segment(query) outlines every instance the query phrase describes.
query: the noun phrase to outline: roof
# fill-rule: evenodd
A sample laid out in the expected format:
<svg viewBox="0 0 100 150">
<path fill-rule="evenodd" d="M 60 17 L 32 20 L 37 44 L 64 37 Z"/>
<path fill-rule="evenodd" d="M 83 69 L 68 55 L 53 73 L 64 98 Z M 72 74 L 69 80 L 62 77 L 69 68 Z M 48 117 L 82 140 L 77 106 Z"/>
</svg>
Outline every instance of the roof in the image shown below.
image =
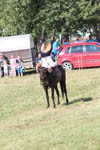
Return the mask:
<svg viewBox="0 0 100 150">
<path fill-rule="evenodd" d="M 97 42 L 84 42 L 80 43 L 75 43 L 64 45 L 63 44 L 63 48 L 64 48 L 68 47 L 73 46 L 86 45 L 93 45 L 91 44 L 95 45 L 99 45 L 100 47 L 100 44 Z"/>
<path fill-rule="evenodd" d="M 12 36 L 4 37 L 0 37 L 0 52 L 12 51 L 17 50 L 30 49 L 34 47 L 34 43 L 32 37 L 32 35 L 30 34 L 26 34 L 24 35 L 20 35 Z"/>
</svg>

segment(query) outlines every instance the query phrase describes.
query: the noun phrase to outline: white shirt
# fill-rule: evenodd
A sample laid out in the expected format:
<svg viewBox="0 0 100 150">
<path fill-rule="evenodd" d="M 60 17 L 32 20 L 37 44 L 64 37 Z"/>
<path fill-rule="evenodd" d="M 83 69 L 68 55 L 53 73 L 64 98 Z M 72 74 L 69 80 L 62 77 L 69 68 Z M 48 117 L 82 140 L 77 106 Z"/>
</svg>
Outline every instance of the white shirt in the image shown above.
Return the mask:
<svg viewBox="0 0 100 150">
<path fill-rule="evenodd" d="M 41 61 L 42 65 L 41 63 L 42 67 L 48 68 L 57 66 L 57 62 L 54 62 L 51 57 L 52 56 L 49 56 L 41 58 Z"/>
</svg>

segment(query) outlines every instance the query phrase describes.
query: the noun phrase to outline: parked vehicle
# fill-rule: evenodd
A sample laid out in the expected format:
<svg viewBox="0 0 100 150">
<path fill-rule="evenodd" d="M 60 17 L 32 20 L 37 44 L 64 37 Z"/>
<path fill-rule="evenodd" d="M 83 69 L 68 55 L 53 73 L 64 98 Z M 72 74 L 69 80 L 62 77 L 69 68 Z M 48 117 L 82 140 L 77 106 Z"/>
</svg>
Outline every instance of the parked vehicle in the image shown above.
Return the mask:
<svg viewBox="0 0 100 150">
<path fill-rule="evenodd" d="M 62 67 L 66 70 L 70 70 L 74 68 L 78 68 L 91 67 L 95 67 L 100 66 L 100 43 L 95 42 L 92 42 L 88 43 L 82 43 L 72 44 L 64 46 L 60 52 L 59 51 L 58 58 L 58 64 L 63 66 Z"/>
</svg>

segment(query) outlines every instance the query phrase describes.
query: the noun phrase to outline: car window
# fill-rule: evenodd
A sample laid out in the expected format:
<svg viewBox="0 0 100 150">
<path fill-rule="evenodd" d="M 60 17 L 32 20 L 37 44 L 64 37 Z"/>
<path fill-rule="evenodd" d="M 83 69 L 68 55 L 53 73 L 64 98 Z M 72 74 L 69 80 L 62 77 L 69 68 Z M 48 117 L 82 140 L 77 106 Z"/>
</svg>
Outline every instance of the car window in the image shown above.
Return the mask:
<svg viewBox="0 0 100 150">
<path fill-rule="evenodd" d="M 65 51 L 65 53 L 69 53 L 70 49 L 70 47 L 67 47 Z"/>
<path fill-rule="evenodd" d="M 83 46 L 81 45 L 77 45 L 79 46 L 72 46 L 71 51 L 71 53 L 83 53 Z"/>
<path fill-rule="evenodd" d="M 86 45 L 86 52 L 100 52 L 100 48 L 94 45 Z"/>
<path fill-rule="evenodd" d="M 99 43 L 95 43 L 100 46 L 100 43 L 98 42 Z"/>
</svg>

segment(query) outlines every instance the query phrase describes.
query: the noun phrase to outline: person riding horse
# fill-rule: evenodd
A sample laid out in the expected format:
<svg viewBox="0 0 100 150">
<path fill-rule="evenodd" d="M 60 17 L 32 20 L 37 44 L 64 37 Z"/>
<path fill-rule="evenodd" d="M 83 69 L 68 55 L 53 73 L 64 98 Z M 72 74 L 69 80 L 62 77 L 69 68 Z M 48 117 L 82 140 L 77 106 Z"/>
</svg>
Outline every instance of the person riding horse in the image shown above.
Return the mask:
<svg viewBox="0 0 100 150">
<path fill-rule="evenodd" d="M 43 28 L 41 38 L 40 48 L 41 58 L 41 66 L 47 68 L 49 69 L 47 70 L 49 70 L 54 67 L 57 66 L 57 62 L 54 62 L 51 57 L 51 53 L 52 47 L 54 41 L 55 35 L 55 30 L 53 30 L 53 33 L 50 41 L 46 46 L 46 40 L 45 36 L 46 32 L 45 34 L 45 28 Z"/>
<path fill-rule="evenodd" d="M 47 103 L 47 107 L 49 107 L 50 106 L 49 101 L 48 88 L 51 88 L 52 93 L 53 107 L 55 108 L 56 106 L 54 96 L 54 91 L 55 89 L 57 94 L 58 100 L 58 104 L 60 104 L 59 97 L 59 91 L 57 85 L 57 84 L 59 81 L 61 86 L 62 96 L 63 96 L 65 92 L 66 99 L 66 103 L 68 103 L 67 92 L 66 86 L 65 71 L 61 66 L 57 66 L 57 62 L 54 62 L 51 57 L 51 52 L 53 41 L 54 43 L 55 30 L 54 30 L 52 35 L 51 40 L 48 44 L 49 45 L 46 45 L 45 36 L 45 31 L 44 27 L 42 31 L 41 42 L 40 48 L 41 58 L 41 62 L 40 77 L 40 81 L 43 86 L 44 89 L 46 94 Z"/>
</svg>

